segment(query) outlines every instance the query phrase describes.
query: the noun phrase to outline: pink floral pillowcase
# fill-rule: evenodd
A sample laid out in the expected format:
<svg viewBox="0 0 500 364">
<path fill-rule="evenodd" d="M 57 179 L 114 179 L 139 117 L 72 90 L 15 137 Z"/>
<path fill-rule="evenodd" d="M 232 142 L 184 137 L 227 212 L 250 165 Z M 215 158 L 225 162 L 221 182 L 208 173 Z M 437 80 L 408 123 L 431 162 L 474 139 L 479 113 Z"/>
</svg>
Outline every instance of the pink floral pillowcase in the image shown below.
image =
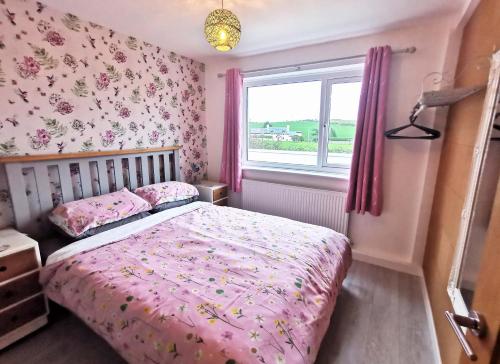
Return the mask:
<svg viewBox="0 0 500 364">
<path fill-rule="evenodd" d="M 192 185 L 181 182 L 172 181 L 170 182 L 159 183 L 138 188 L 134 192 L 148 202 L 154 207 L 164 203 L 184 200 L 195 197 L 199 195 L 198 190 Z"/>
<path fill-rule="evenodd" d="M 62 204 L 56 207 L 49 215 L 49 220 L 69 235 L 76 238 L 90 229 L 121 220 L 134 215 L 151 210 L 152 206 L 145 200 L 134 194 L 124 187 L 122 190 L 107 194 L 74 201 Z"/>
</svg>

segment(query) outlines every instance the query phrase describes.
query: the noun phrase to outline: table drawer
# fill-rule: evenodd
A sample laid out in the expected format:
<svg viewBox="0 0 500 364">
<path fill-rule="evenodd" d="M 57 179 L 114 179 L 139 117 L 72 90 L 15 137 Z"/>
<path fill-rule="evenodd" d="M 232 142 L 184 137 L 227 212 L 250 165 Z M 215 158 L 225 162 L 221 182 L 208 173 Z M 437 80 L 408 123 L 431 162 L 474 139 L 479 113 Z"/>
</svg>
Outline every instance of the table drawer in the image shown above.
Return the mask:
<svg viewBox="0 0 500 364">
<path fill-rule="evenodd" d="M 38 271 L 18 279 L 16 279 L 4 285 L 0 286 L 0 309 L 2 309 L 37 293 L 42 291 L 42 288 L 38 281 L 39 277 L 39 273 Z"/>
<path fill-rule="evenodd" d="M 221 199 L 222 198 L 227 197 L 227 188 L 226 186 L 224 187 L 218 188 L 213 191 L 213 201 L 216 201 Z"/>
<path fill-rule="evenodd" d="M 17 328 L 47 313 L 46 310 L 44 297 L 41 293 L 40 295 L 0 313 L 0 336 L 12 331 Z"/>
<path fill-rule="evenodd" d="M 219 200 L 214 202 L 213 204 L 219 206 L 227 206 L 228 204 L 228 198 L 223 198 L 225 199 Z"/>
<path fill-rule="evenodd" d="M 27 272 L 38 268 L 38 263 L 35 248 L 31 248 L 29 249 L 20 251 L 0 258 L 0 282 L 2 282 Z"/>
</svg>

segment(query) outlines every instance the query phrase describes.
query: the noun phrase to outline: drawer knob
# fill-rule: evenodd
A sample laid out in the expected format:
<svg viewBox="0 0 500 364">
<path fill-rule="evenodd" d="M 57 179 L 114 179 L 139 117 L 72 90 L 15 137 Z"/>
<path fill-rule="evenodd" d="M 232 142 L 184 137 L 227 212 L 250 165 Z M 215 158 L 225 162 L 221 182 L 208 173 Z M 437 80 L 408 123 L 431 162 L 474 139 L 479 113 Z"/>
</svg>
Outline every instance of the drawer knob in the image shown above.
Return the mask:
<svg viewBox="0 0 500 364">
<path fill-rule="evenodd" d="M 8 290 L 3 294 L 3 298 L 8 299 L 14 296 L 14 292 L 12 290 Z"/>
<path fill-rule="evenodd" d="M 4 272 L 8 269 L 7 268 L 6 266 L 0 266 L 0 272 Z"/>
<path fill-rule="evenodd" d="M 19 317 L 17 315 L 13 315 L 11 318 L 12 323 L 13 322 L 16 322 L 17 321 Z"/>
</svg>

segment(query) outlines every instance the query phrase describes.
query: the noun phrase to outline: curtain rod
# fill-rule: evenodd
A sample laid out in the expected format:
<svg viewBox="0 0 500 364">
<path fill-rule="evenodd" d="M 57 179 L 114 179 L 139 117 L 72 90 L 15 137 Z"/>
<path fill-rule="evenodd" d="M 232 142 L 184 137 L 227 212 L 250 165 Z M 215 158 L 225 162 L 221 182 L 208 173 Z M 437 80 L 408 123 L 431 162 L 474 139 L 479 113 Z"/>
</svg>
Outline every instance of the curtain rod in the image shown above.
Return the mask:
<svg viewBox="0 0 500 364">
<path fill-rule="evenodd" d="M 315 65 L 337 61 L 349 60 L 359 58 L 365 57 L 367 54 L 360 54 L 356 55 L 343 57 L 310 62 L 305 63 L 288 65 L 257 69 L 243 71 L 240 73 L 245 74 L 250 73 L 270 71 L 291 68 L 296 68 L 296 71 L 300 71 L 301 67 Z M 392 54 L 402 54 L 406 53 L 411 54 L 415 53 L 417 49 L 415 46 L 405 48 L 392 50 Z M 217 77 L 221 78 L 225 77 L 225 73 L 218 73 Z"/>
</svg>

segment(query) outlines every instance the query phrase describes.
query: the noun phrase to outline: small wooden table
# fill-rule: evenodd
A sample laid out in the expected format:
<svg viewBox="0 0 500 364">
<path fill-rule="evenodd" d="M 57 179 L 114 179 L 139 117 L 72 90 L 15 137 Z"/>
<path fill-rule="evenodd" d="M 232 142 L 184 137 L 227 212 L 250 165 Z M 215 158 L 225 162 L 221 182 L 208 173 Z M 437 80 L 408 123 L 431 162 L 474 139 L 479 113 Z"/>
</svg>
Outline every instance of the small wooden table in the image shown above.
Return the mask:
<svg viewBox="0 0 500 364">
<path fill-rule="evenodd" d="M 228 188 L 227 184 L 211 181 L 204 180 L 194 186 L 198 189 L 200 195 L 199 198 L 201 201 L 205 201 L 211 203 L 215 205 L 224 206 L 228 206 Z"/>
<path fill-rule="evenodd" d="M 9 228 L 0 231 L 0 349 L 5 347 L 43 326 L 47 323 L 48 303 L 39 283 L 39 273 L 42 265 L 37 241 L 13 229 Z"/>
</svg>

